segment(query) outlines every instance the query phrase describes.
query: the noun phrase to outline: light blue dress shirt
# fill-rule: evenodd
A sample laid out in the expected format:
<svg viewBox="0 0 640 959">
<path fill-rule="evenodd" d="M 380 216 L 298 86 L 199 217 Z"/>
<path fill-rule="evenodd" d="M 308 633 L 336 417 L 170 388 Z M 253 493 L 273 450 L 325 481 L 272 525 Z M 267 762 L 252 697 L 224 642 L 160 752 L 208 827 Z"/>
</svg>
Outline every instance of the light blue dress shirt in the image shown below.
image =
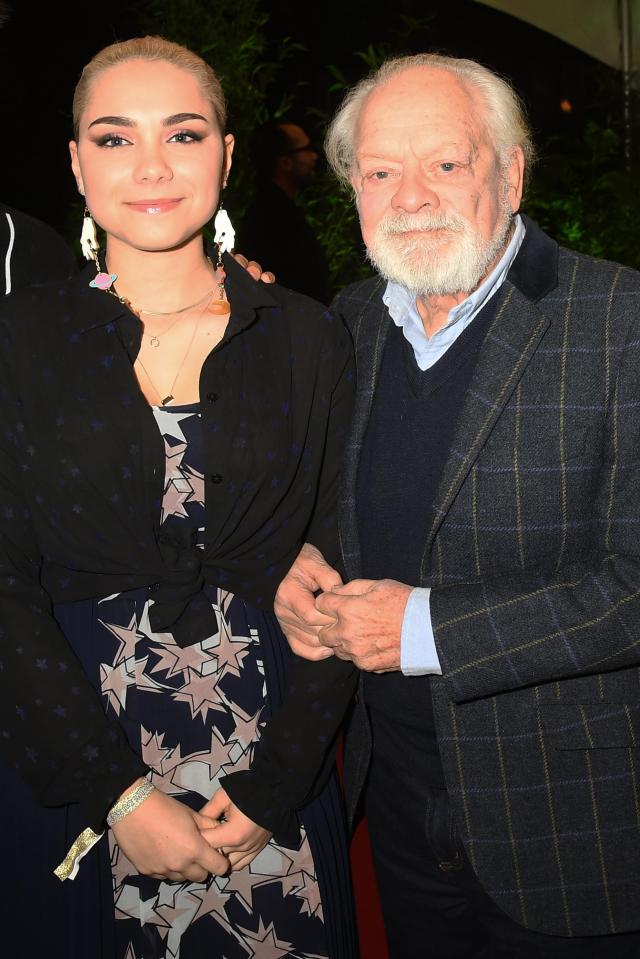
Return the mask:
<svg viewBox="0 0 640 959">
<path fill-rule="evenodd" d="M 382 299 L 395 325 L 402 329 L 404 336 L 413 349 L 417 365 L 424 372 L 439 360 L 501 286 L 519 250 L 525 235 L 525 227 L 518 214 L 514 219 L 514 232 L 504 254 L 494 269 L 476 290 L 452 309 L 444 326 L 430 337 L 426 333 L 417 308 L 415 294 L 397 283 L 389 281 Z M 430 588 L 417 588 L 412 590 L 405 609 L 401 637 L 401 670 L 404 675 L 442 674 L 435 645 L 429 606 Z"/>
</svg>

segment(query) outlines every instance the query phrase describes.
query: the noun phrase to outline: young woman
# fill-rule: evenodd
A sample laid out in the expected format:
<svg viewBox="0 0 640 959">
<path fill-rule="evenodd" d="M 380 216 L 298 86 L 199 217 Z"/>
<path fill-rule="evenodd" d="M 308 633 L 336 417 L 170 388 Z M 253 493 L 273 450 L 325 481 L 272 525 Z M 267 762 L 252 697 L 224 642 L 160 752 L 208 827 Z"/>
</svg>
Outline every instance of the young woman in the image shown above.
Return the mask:
<svg viewBox="0 0 640 959">
<path fill-rule="evenodd" d="M 203 245 L 203 229 L 217 209 L 230 169 L 234 138 L 225 133 L 224 99 L 217 77 L 199 57 L 174 43 L 147 37 L 107 47 L 84 69 L 75 94 L 72 169 L 87 206 L 84 239 L 92 247 L 89 214 L 107 234 L 104 250 L 75 280 L 30 289 L 2 310 L 0 334 L 0 376 L 4 419 L 0 442 L 0 582 L 1 652 L 0 741 L 7 766 L 1 847 L 7 890 L 2 899 L 23 955 L 132 959 L 218 957 L 354 957 L 355 948 L 344 831 L 335 782 L 328 784 L 332 742 L 353 689 L 353 672 L 338 660 L 292 664 L 271 609 L 275 590 L 305 541 L 336 559 L 334 504 L 341 446 L 353 396 L 349 338 L 339 322 L 317 303 L 280 287 L 257 284 L 230 257 Z"/>
</svg>

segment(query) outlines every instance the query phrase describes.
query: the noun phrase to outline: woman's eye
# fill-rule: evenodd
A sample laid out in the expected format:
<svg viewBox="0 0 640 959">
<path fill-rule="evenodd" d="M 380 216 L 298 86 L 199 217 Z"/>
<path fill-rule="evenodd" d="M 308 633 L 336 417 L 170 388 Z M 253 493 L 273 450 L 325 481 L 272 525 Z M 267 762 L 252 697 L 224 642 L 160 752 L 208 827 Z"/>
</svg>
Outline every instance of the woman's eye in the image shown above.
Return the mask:
<svg viewBox="0 0 640 959">
<path fill-rule="evenodd" d="M 201 140 L 201 136 L 191 131 L 180 131 L 175 133 L 169 138 L 169 142 L 184 143 L 196 142 Z"/>
<path fill-rule="evenodd" d="M 105 134 L 96 141 L 98 146 L 111 148 L 115 147 L 119 147 L 128 143 L 126 139 L 120 135 L 114 134 Z"/>
</svg>

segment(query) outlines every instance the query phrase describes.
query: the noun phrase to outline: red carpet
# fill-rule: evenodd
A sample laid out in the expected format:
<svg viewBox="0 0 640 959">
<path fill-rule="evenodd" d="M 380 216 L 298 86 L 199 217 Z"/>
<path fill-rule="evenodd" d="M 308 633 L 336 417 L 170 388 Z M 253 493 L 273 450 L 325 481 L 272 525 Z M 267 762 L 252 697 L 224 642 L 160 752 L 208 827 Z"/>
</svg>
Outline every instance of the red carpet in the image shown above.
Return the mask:
<svg viewBox="0 0 640 959">
<path fill-rule="evenodd" d="M 360 943 L 361 959 L 387 959 L 388 955 L 386 946 L 385 933 L 376 888 L 370 852 L 369 838 L 365 820 L 363 820 L 356 829 L 351 847 L 351 858 L 356 907 L 357 920 Z"/>
<path fill-rule="evenodd" d="M 366 819 L 363 819 L 356 828 L 350 848 L 350 854 L 361 959 L 388 959 L 384 928 L 373 870 Z M 342 737 L 339 737 L 336 759 L 338 775 L 342 780 L 343 748 Z"/>
</svg>

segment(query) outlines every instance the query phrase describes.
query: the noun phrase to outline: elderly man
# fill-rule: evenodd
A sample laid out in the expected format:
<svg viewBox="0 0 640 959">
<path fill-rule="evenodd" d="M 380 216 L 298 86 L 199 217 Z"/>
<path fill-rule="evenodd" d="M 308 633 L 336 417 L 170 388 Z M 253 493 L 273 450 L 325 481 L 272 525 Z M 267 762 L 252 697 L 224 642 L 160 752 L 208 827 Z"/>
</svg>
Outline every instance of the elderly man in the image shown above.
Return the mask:
<svg viewBox="0 0 640 959">
<path fill-rule="evenodd" d="M 390 61 L 348 95 L 329 132 L 326 151 L 336 171 L 353 186 L 368 254 L 380 276 L 348 287 L 334 303 L 353 331 L 358 367 L 358 397 L 345 466 L 341 524 L 346 584 L 315 549 L 305 546 L 278 593 L 277 612 L 296 652 L 311 659 L 333 654 L 360 667 L 363 680 L 347 744 L 346 783 L 351 815 L 363 789 L 391 957 L 640 957 L 640 364 L 640 274 L 560 248 L 518 212 L 531 145 L 522 110 L 509 85 L 475 62 L 427 55 Z"/>
</svg>

